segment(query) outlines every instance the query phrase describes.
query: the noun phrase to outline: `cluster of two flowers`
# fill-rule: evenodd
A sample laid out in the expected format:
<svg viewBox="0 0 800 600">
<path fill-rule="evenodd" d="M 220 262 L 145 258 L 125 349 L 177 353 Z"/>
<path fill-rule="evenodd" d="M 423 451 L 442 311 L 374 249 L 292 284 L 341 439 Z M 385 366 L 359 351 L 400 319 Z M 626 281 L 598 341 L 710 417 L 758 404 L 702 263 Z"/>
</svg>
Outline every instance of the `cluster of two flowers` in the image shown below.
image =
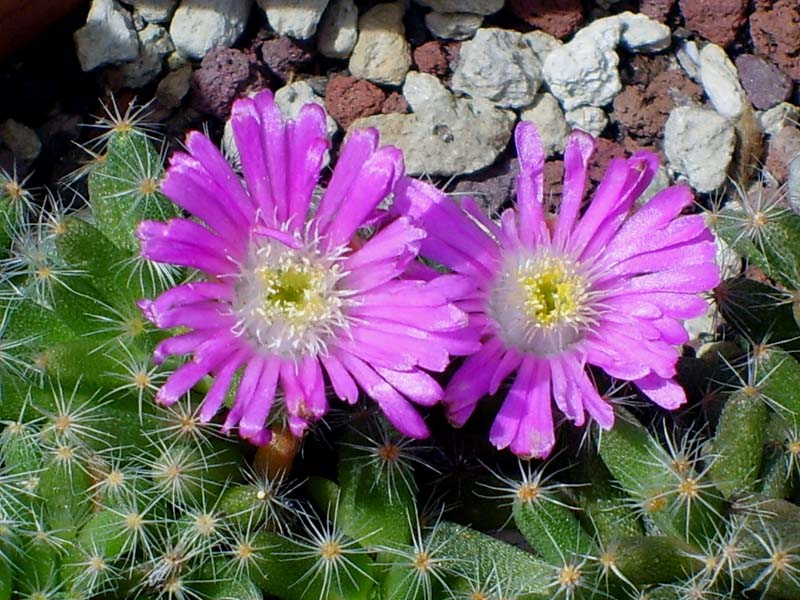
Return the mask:
<svg viewBox="0 0 800 600">
<path fill-rule="evenodd" d="M 467 197 L 459 206 L 428 184 L 404 177 L 402 155 L 395 147 L 379 147 L 376 131 L 355 131 L 348 137 L 318 205 L 311 203 L 328 148 L 324 114 L 318 106 L 306 105 L 296 120 L 285 122 L 269 91 L 234 104 L 231 123 L 241 158 L 242 178 L 234 172 L 210 140 L 195 131 L 187 138 L 187 152 L 173 155 L 162 190 L 197 220 L 145 221 L 138 230 L 144 258 L 194 268 L 205 275 L 139 304 L 147 317 L 160 328 L 183 327 L 185 332 L 163 341 L 156 350 L 157 362 L 169 355 L 192 355 L 158 391 L 157 401 L 171 404 L 209 373 L 214 379 L 199 416 L 208 421 L 222 408 L 231 385 L 237 388 L 223 426 L 258 444 L 269 443 L 269 420 L 278 389 L 282 390 L 286 423 L 296 436 L 328 411 L 326 380 L 338 398 L 354 404 L 362 389 L 402 434 L 423 438 L 429 431 L 413 404 L 428 406 L 442 401 L 453 424 L 464 424 L 483 395 L 495 393 L 506 378 L 514 377 L 489 434 L 494 445 L 525 457 L 546 456 L 555 444 L 553 405 L 577 426 L 584 423 L 586 413 L 606 429 L 613 424 L 613 409 L 599 394 L 586 369 L 590 364 L 621 380 L 631 381 L 656 404 L 671 409 L 685 402 L 684 392 L 672 379 L 680 345 L 689 339 L 682 322 L 707 310 L 700 295 L 718 284 L 713 239 L 701 215 L 680 215 L 693 198 L 683 185 L 664 189 L 637 211 L 632 208 L 658 168 L 656 156 L 645 152 L 611 162 L 589 205 L 582 208 L 593 139 L 574 132 L 565 149 L 563 190 L 557 217 L 544 210 L 543 150 L 533 125 L 521 123 L 515 132 L 520 171 L 517 181 L 517 209 L 507 209 L 495 224 Z M 429 372 L 443 372 L 453 356 L 467 356 L 443 390 Z M 421 263 L 421 256 L 448 268 L 446 275 Z M 359 237 L 358 230 L 369 224 L 379 227 L 367 240 Z M 376 208 L 391 193 L 395 199 L 389 212 Z"/>
</svg>

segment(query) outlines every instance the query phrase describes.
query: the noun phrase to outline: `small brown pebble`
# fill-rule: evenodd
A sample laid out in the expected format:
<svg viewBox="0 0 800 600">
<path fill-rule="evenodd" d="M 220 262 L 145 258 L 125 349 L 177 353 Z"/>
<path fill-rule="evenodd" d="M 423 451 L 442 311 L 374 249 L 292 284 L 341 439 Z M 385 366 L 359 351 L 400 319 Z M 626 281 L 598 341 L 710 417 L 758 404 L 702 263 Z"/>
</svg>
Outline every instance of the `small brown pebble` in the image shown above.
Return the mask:
<svg viewBox="0 0 800 600">
<path fill-rule="evenodd" d="M 448 70 L 448 63 L 447 56 L 440 43 L 436 41 L 429 41 L 414 49 L 413 54 L 413 61 L 419 71 L 434 75 L 444 75 Z"/>
<path fill-rule="evenodd" d="M 403 95 L 396 91 L 392 91 L 384 101 L 381 108 L 381 113 L 384 114 L 397 113 L 404 114 L 408 112 L 409 106 L 407 101 Z"/>
<path fill-rule="evenodd" d="M 337 74 L 331 77 L 325 90 L 325 105 L 328 112 L 339 124 L 342 128 L 347 129 L 352 122 L 359 118 L 374 115 L 380 113 L 387 95 L 380 88 L 368 81 L 350 76 Z"/>
<path fill-rule="evenodd" d="M 282 36 L 262 42 L 261 53 L 262 59 L 272 73 L 284 82 L 290 79 L 292 72 L 312 61 L 314 54 L 308 47 L 286 36 Z"/>
<path fill-rule="evenodd" d="M 778 68 L 762 58 L 748 54 L 742 54 L 737 57 L 735 61 L 740 80 L 753 106 L 761 110 L 766 110 L 784 101 L 789 99 L 793 87 L 792 80 Z"/>
<path fill-rule="evenodd" d="M 757 0 L 755 10 L 750 17 L 750 31 L 755 52 L 763 57 L 768 58 L 793 80 L 800 83 L 800 3 L 796 0 Z"/>
<path fill-rule="evenodd" d="M 713 42 L 722 46 L 726 46 L 734 40 L 739 29 L 746 21 L 747 0 L 680 0 L 680 8 L 685 20 L 686 27 Z"/>
<path fill-rule="evenodd" d="M 542 30 L 558 38 L 562 38 L 576 31 L 584 23 L 583 7 L 580 0 L 508 0 L 507 5 L 511 12 L 531 26 Z"/>
</svg>

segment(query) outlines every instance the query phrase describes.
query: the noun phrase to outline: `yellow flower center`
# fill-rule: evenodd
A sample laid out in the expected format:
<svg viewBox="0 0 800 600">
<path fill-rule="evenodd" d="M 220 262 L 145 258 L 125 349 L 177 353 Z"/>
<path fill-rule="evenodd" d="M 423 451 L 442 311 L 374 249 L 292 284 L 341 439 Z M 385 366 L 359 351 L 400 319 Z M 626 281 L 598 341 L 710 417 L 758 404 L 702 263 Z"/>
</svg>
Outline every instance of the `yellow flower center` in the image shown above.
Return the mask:
<svg viewBox="0 0 800 600">
<path fill-rule="evenodd" d="M 544 248 L 531 255 L 508 256 L 498 278 L 489 294 L 487 311 L 496 323 L 499 334 L 506 344 L 522 352 L 544 357 L 560 353 L 584 337 L 586 326 L 592 324 L 595 311 L 590 301 L 590 281 L 574 261 Z"/>
<path fill-rule="evenodd" d="M 314 243 L 300 249 L 288 248 L 276 242 L 268 241 L 264 246 L 254 248 L 241 274 L 241 281 L 237 289 L 237 308 L 240 330 L 258 344 L 284 357 L 313 356 L 324 352 L 329 338 L 338 330 L 348 326 L 344 310 L 349 292 L 338 289 L 338 282 L 344 275 L 338 255 L 324 256 L 319 253 Z"/>
<path fill-rule="evenodd" d="M 581 300 L 585 294 L 585 285 L 581 277 L 574 273 L 566 263 L 553 258 L 544 265 L 536 265 L 537 269 L 532 272 L 520 273 L 520 284 L 525 292 L 526 298 L 524 305 L 526 311 L 531 320 L 544 327 L 555 326 L 568 321 L 576 316 L 582 305 Z"/>
<path fill-rule="evenodd" d="M 328 308 L 326 300 L 326 273 L 319 265 L 301 264 L 290 264 L 285 267 L 276 269 L 270 268 L 261 269 L 258 273 L 262 282 L 264 295 L 262 316 L 270 321 L 283 320 L 290 324 L 299 325 L 313 321 L 325 316 Z"/>
</svg>

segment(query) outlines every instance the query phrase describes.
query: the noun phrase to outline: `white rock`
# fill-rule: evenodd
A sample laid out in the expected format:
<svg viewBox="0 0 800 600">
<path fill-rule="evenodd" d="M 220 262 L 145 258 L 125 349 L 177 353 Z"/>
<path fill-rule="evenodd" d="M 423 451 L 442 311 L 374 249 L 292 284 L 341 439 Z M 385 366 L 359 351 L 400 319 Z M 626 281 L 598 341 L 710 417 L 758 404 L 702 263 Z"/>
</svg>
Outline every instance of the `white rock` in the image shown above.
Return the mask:
<svg viewBox="0 0 800 600">
<path fill-rule="evenodd" d="M 434 11 L 444 13 L 451 13 L 456 12 L 469 13 L 481 15 L 490 15 L 500 10 L 503 6 L 505 0 L 414 0 L 418 4 L 430 8 Z"/>
<path fill-rule="evenodd" d="M 252 0 L 182 0 L 173 17 L 169 32 L 176 49 L 185 56 L 199 61 L 212 49 L 218 46 L 231 47 L 244 30 L 249 14 Z"/>
<path fill-rule="evenodd" d="M 666 123 L 664 137 L 664 148 L 671 168 L 687 176 L 691 185 L 700 192 L 712 192 L 724 183 L 735 145 L 735 130 L 729 120 L 712 110 L 690 106 L 673 108 Z"/>
<path fill-rule="evenodd" d="M 541 83 L 541 63 L 523 35 L 514 31 L 496 28 L 485 28 L 478 31 L 473 39 L 462 44 L 457 67 L 453 75 L 451 88 L 455 91 L 490 100 L 502 107 L 520 107 L 530 105 L 533 101 Z"/>
<path fill-rule="evenodd" d="M 164 58 L 174 51 L 174 46 L 167 31 L 164 27 L 150 23 L 138 34 L 140 45 L 140 55 L 135 61 L 121 65 L 115 69 L 111 77 L 124 87 L 137 88 L 145 86 L 157 77 L 162 69 Z"/>
<path fill-rule="evenodd" d="M 12 119 L 8 119 L 0 125 L 0 139 L 18 160 L 26 162 L 33 162 L 38 156 L 41 150 L 42 145 L 35 131 L 29 127 Z"/>
<path fill-rule="evenodd" d="M 402 2 L 377 5 L 362 15 L 358 23 L 359 36 L 349 61 L 349 70 L 353 76 L 367 79 L 379 84 L 394 85 L 401 85 L 411 65 L 411 48 L 405 37 L 405 28 L 402 21 L 405 8 Z"/>
<path fill-rule="evenodd" d="M 682 45 L 676 52 L 676 57 L 679 63 L 688 76 L 695 82 L 700 82 L 700 53 L 694 41 L 689 41 Z"/>
<path fill-rule="evenodd" d="M 331 58 L 345 59 L 349 57 L 356 43 L 358 36 L 357 22 L 358 18 L 358 11 L 353 0 L 333 0 L 328 6 L 319 24 L 317 39 L 317 47 L 320 53 Z"/>
<path fill-rule="evenodd" d="M 789 170 L 787 182 L 788 196 L 790 205 L 795 212 L 800 212 L 800 156 L 796 156 L 789 164 Z"/>
<path fill-rule="evenodd" d="M 558 152 L 563 152 L 570 129 L 559 104 L 557 100 L 552 94 L 545 92 L 537 95 L 533 104 L 521 112 L 520 117 L 522 121 L 530 121 L 536 125 L 546 155 L 551 156 Z"/>
<path fill-rule="evenodd" d="M 757 112 L 757 118 L 765 134 L 770 135 L 774 135 L 785 126 L 794 123 L 800 122 L 800 109 L 796 106 L 787 102 L 783 102 L 767 110 Z"/>
<path fill-rule="evenodd" d="M 428 74 L 413 72 L 407 79 L 403 87 L 403 95 L 409 104 L 410 109 L 415 113 L 423 113 L 432 107 L 450 107 L 454 104 L 455 98 L 451 92 L 435 77 Z"/>
<path fill-rule="evenodd" d="M 737 69 L 728 58 L 724 50 L 719 45 L 708 43 L 700 52 L 700 75 L 703 88 L 714 107 L 721 115 L 733 119 L 739 118 L 744 110 L 746 98 L 745 93 L 740 84 Z"/>
<path fill-rule="evenodd" d="M 89 71 L 106 64 L 135 60 L 139 52 L 139 42 L 129 14 L 114 0 L 93 0 L 87 18 L 87 23 L 73 34 L 82 71 Z"/>
<path fill-rule="evenodd" d="M 541 30 L 536 30 L 523 34 L 524 39 L 542 63 L 552 51 L 563 46 L 563 42 L 551 35 Z"/>
<path fill-rule="evenodd" d="M 483 21 L 483 16 L 470 13 L 442 13 L 433 11 L 426 14 L 424 18 L 426 26 L 433 35 L 439 38 L 444 39 L 460 41 L 472 38 L 480 27 Z"/>
<path fill-rule="evenodd" d="M 187 64 L 169 73 L 159 82 L 156 92 L 156 96 L 159 102 L 164 106 L 168 108 L 177 108 L 181 103 L 183 99 L 189 91 L 191 79 L 192 69 L 191 65 Z"/>
<path fill-rule="evenodd" d="M 136 12 L 146 21 L 150 23 L 164 23 L 169 21 L 177 5 L 179 0 L 127 0 L 127 3 L 132 5 Z"/>
<path fill-rule="evenodd" d="M 312 37 L 315 33 L 320 20 L 329 0 L 258 0 L 258 4 L 265 12 L 270 25 L 278 34 L 292 37 L 296 39 L 307 39 Z"/>
<path fill-rule="evenodd" d="M 619 44 L 623 29 L 622 21 L 616 16 L 610 16 L 597 19 L 578 31 L 573 38 L 591 38 L 594 44 L 606 50 L 613 50 Z"/>
<path fill-rule="evenodd" d="M 446 176 L 472 172 L 492 164 L 509 143 L 515 119 L 513 112 L 497 108 L 487 100 L 457 98 L 450 93 L 435 76 L 410 71 L 402 91 L 414 111 L 410 114 L 386 114 L 359 119 L 351 125 L 350 130 L 374 126 L 379 130 L 382 143 L 398 146 L 404 152 L 406 171 L 409 175 L 429 174 Z"/>
<path fill-rule="evenodd" d="M 621 43 L 630 51 L 643 53 L 656 52 L 666 49 L 671 45 L 671 31 L 669 27 L 643 14 L 635 14 L 627 11 L 615 16 L 622 23 Z"/>
<path fill-rule="evenodd" d="M 305 81 L 299 81 L 278 89 L 274 97 L 276 104 L 280 109 L 285 118 L 290 119 L 296 119 L 304 105 L 311 103 L 321 106 L 326 115 L 326 120 L 327 132 L 329 137 L 337 132 L 338 126 L 335 120 L 329 116 L 325 107 L 323 99 L 315 93 L 313 89 L 309 83 Z"/>
<path fill-rule="evenodd" d="M 565 110 L 571 110 L 586 105 L 600 107 L 611 102 L 621 89 L 621 84 L 617 68 L 619 59 L 614 49 L 621 34 L 621 26 L 618 20 L 600 19 L 576 34 L 572 41 L 554 50 L 547 55 L 543 67 L 543 75 L 551 91 L 560 101 Z"/>
<path fill-rule="evenodd" d="M 583 106 L 566 112 L 564 116 L 566 121 L 572 129 L 578 129 L 587 133 L 598 138 L 608 124 L 608 118 L 605 112 L 601 108 L 590 106 Z"/>
</svg>

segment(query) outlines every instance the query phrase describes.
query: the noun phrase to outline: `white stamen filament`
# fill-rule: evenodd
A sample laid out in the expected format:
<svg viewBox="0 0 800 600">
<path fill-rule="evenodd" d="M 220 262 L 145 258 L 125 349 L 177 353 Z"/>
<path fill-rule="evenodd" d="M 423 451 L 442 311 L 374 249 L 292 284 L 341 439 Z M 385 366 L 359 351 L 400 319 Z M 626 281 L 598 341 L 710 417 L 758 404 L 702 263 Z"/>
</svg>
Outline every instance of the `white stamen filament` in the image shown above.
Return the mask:
<svg viewBox="0 0 800 600">
<path fill-rule="evenodd" d="M 345 313 L 352 292 L 338 288 L 340 281 L 346 274 L 342 265 L 342 258 L 347 249 L 343 248 L 324 254 L 319 250 L 318 240 L 305 241 L 297 250 L 271 238 L 260 237 L 253 242 L 239 274 L 234 311 L 238 318 L 236 333 L 250 338 L 260 347 L 285 358 L 295 358 L 325 354 L 331 337 L 349 327 L 349 320 Z"/>
<path fill-rule="evenodd" d="M 499 334 L 505 343 L 521 352 L 543 357 L 559 354 L 584 338 L 588 326 L 595 322 L 597 307 L 593 299 L 590 278 L 575 261 L 568 257 L 554 253 L 548 248 L 541 248 L 534 253 L 508 256 L 488 296 L 488 311 L 497 326 Z"/>
</svg>

